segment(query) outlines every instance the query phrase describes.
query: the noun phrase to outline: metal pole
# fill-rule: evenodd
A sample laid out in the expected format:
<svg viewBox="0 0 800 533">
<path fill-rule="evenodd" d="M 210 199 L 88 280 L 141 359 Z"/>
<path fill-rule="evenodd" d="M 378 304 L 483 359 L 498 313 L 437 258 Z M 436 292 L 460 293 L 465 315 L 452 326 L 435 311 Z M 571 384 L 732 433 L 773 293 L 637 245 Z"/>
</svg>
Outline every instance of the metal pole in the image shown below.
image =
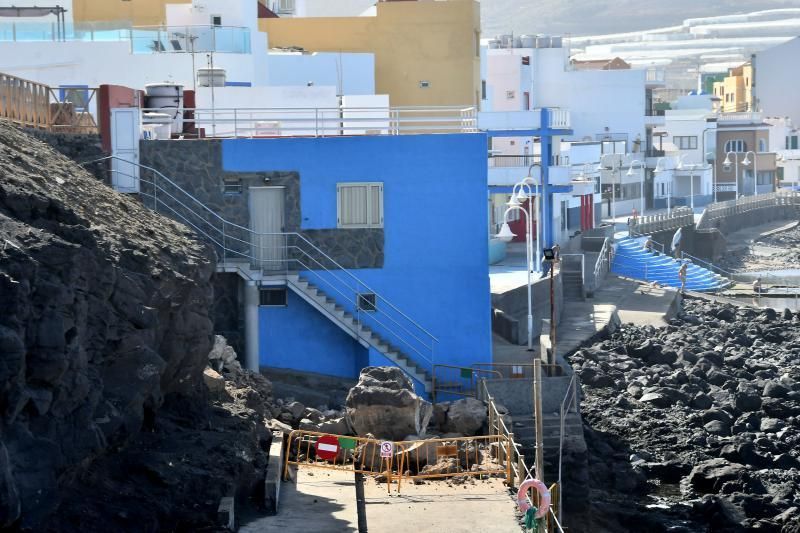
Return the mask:
<svg viewBox="0 0 800 533">
<path fill-rule="evenodd" d="M 532 303 L 531 269 L 530 267 L 530 263 L 532 255 L 532 250 L 531 246 L 532 238 L 531 232 L 529 230 L 526 240 L 526 255 L 528 266 L 526 269 L 527 279 L 527 351 L 533 351 L 533 326 Z M 528 219 L 529 224 L 530 222 L 530 202 L 527 211 L 522 209 Z"/>
<path fill-rule="evenodd" d="M 645 208 L 645 188 L 644 190 L 645 182 L 645 170 L 644 165 L 640 163 L 640 185 L 641 205 L 640 216 L 644 216 Z"/>
<path fill-rule="evenodd" d="M 541 256 L 542 246 L 541 242 L 542 230 L 542 214 L 540 185 L 537 183 L 536 194 L 536 201 L 535 199 L 536 207 L 537 240 L 536 255 L 536 272 L 541 274 Z"/>
<path fill-rule="evenodd" d="M 543 463 L 543 431 L 542 408 L 541 383 L 541 358 L 534 359 L 534 410 L 536 434 L 535 468 L 536 478 L 542 482 L 544 478 Z"/>
<path fill-rule="evenodd" d="M 753 153 L 754 157 L 753 159 L 754 171 L 754 196 L 758 196 L 757 187 L 757 181 L 758 177 L 757 170 L 757 155 L 754 151 Z"/>
<path fill-rule="evenodd" d="M 695 166 L 693 164 L 690 171 L 690 204 L 692 211 L 693 214 L 694 212 L 694 202 L 693 181 L 693 174 Z"/>
<path fill-rule="evenodd" d="M 556 335 L 555 312 L 554 285 L 554 270 L 557 263 L 556 257 L 553 259 L 550 270 L 550 330 L 551 354 L 548 358 L 548 364 L 554 364 L 556 356 L 555 352 L 556 346 Z"/>
<path fill-rule="evenodd" d="M 358 528 L 358 533 L 367 533 L 367 522 L 365 502 L 364 483 L 364 474 L 357 472 L 355 474 L 355 481 L 356 501 Z"/>
</svg>

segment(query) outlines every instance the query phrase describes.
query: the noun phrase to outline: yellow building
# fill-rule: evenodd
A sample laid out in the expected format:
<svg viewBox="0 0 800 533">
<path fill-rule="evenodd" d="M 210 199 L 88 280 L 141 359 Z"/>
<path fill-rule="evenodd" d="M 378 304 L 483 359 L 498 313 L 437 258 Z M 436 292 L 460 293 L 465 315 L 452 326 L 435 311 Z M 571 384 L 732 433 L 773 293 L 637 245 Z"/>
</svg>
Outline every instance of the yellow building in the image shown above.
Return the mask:
<svg viewBox="0 0 800 533">
<path fill-rule="evenodd" d="M 718 106 L 720 111 L 725 112 L 740 112 L 753 111 L 752 82 L 753 84 L 753 69 L 751 63 L 747 63 L 743 65 L 729 70 L 728 76 L 721 82 L 715 82 L 713 87 L 714 95 L 720 99 Z"/>
<path fill-rule="evenodd" d="M 72 13 L 73 19 L 76 23 L 87 22 L 127 22 L 134 26 L 162 25 L 166 23 L 165 4 L 182 4 L 191 3 L 191 0 L 73 0 Z"/>
<path fill-rule="evenodd" d="M 480 98 L 480 11 L 478 2 L 471 0 L 451 0 L 441 1 L 422 0 L 414 1 L 377 2 L 375 16 L 316 18 L 271 18 L 259 20 L 259 29 L 268 33 L 270 47 L 300 47 L 308 51 L 329 52 L 366 52 L 375 54 L 376 93 L 389 95 L 392 106 L 478 105 Z"/>
</svg>

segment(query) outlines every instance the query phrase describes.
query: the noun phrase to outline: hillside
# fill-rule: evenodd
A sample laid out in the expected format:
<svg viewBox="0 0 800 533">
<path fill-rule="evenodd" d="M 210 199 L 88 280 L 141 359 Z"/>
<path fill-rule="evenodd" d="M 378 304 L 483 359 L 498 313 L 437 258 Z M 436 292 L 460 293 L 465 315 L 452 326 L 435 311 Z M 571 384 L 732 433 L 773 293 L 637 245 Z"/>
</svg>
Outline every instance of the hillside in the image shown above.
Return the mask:
<svg viewBox="0 0 800 533">
<path fill-rule="evenodd" d="M 531 33 L 589 35 L 637 31 L 680 24 L 686 18 L 726 15 L 768 9 L 800 7 L 800 0 L 754 0 L 747 2 L 736 0 L 709 0 L 705 2 L 697 2 L 693 0 L 674 0 L 670 2 L 651 0 L 616 0 L 612 3 L 593 0 L 481 0 L 483 36 L 490 37 L 500 33 Z"/>
</svg>

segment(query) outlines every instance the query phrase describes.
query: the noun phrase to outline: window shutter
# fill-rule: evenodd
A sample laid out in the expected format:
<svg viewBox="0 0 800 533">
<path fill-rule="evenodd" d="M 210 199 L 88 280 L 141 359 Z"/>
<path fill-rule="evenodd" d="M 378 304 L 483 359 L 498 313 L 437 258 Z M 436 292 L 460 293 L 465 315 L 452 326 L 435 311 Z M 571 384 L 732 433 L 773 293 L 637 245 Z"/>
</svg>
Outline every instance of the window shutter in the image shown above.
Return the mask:
<svg viewBox="0 0 800 533">
<path fill-rule="evenodd" d="M 337 185 L 337 225 L 342 228 L 351 227 L 383 227 L 383 183 L 343 183 Z"/>
</svg>

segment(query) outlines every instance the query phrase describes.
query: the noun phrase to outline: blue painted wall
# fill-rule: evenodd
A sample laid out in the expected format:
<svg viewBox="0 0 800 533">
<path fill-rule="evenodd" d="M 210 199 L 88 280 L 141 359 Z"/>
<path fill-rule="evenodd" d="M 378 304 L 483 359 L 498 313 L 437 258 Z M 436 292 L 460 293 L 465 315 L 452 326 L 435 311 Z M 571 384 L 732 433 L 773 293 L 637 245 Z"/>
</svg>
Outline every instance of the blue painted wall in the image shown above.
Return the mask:
<svg viewBox="0 0 800 533">
<path fill-rule="evenodd" d="M 488 273 L 486 136 L 482 134 L 450 134 L 442 135 L 372 136 L 317 138 L 235 139 L 223 141 L 223 164 L 225 171 L 296 171 L 300 173 L 302 229 L 336 228 L 336 184 L 340 182 L 384 182 L 384 203 L 385 261 L 382 269 L 359 269 L 353 273 L 439 339 L 435 352 L 435 362 L 460 365 L 491 361 L 490 291 Z M 301 307 L 292 297 L 287 308 L 261 308 L 261 364 L 355 376 L 360 355 L 350 356 L 353 341 L 343 333 L 317 337 L 307 328 L 328 321 L 303 302 Z M 383 331 L 385 327 L 367 322 L 374 330 Z M 377 363 L 380 358 L 373 353 L 370 362 Z M 415 343 L 420 349 L 427 339 Z"/>
<path fill-rule="evenodd" d="M 360 369 L 367 365 L 369 352 L 354 339 L 293 292 L 288 290 L 286 307 L 261 307 L 259 315 L 261 365 L 279 368 L 286 368 L 344 377 L 357 376 Z M 303 339 L 302 346 L 297 346 L 286 342 L 286 339 Z"/>
</svg>

